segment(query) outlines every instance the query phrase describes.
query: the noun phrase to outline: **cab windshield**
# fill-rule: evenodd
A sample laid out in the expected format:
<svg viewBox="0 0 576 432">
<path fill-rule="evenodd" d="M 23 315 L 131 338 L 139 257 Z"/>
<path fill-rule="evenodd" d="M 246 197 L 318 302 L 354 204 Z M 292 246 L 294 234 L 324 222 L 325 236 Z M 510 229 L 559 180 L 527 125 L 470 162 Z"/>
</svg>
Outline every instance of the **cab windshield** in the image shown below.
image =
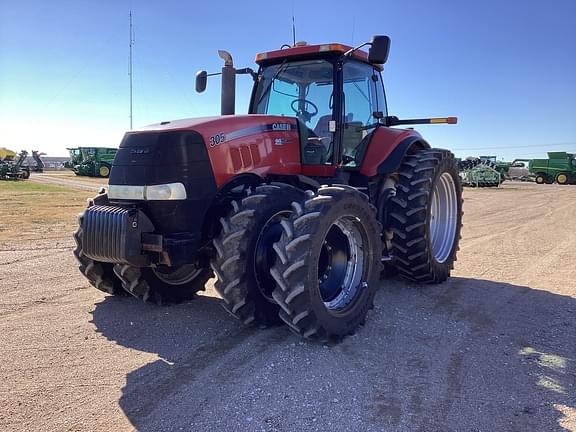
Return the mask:
<svg viewBox="0 0 576 432">
<path fill-rule="evenodd" d="M 255 113 L 260 114 L 291 116 L 296 117 L 308 126 L 316 124 L 318 119 L 327 115 L 332 116 L 333 64 L 325 60 L 312 60 L 277 64 L 262 69 L 255 95 Z"/>
<path fill-rule="evenodd" d="M 334 79 L 333 64 L 325 60 L 308 60 L 310 61 L 286 62 L 266 67 L 261 70 L 260 76 L 254 96 L 254 106 L 253 113 L 296 117 L 299 121 L 304 146 L 303 153 L 305 163 L 329 163 L 333 146 L 333 134 L 329 128 L 329 123 L 333 118 L 333 97 Z"/>
</svg>

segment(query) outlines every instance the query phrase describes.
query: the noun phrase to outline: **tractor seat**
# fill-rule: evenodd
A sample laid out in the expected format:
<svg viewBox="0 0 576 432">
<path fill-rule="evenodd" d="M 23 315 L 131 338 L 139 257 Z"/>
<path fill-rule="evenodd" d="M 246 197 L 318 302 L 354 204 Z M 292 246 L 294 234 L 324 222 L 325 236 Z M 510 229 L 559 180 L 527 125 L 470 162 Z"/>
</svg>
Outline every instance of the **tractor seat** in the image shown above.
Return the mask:
<svg viewBox="0 0 576 432">
<path fill-rule="evenodd" d="M 329 123 L 332 119 L 332 115 L 325 115 L 320 117 L 314 129 L 314 133 L 319 137 L 324 138 L 329 137 L 331 133 L 329 130 Z M 351 122 L 353 117 L 353 113 L 346 114 L 346 123 Z"/>
<path fill-rule="evenodd" d="M 326 137 L 330 136 L 329 126 L 329 122 L 332 118 L 332 115 L 325 115 L 321 117 L 320 117 L 314 129 L 314 133 L 319 137 Z"/>
<path fill-rule="evenodd" d="M 320 139 L 312 139 L 307 142 L 304 148 L 303 153 L 303 160 L 305 164 L 315 164 L 319 165 L 325 163 L 327 158 L 327 150 L 326 148 Z"/>
</svg>

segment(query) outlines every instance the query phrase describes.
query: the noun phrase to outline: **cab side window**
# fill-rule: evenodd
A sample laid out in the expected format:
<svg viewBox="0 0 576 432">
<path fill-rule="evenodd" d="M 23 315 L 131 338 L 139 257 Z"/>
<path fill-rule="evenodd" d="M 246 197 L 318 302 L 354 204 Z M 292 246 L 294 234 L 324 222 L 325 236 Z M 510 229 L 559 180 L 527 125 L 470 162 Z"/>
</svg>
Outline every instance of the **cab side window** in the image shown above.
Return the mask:
<svg viewBox="0 0 576 432">
<path fill-rule="evenodd" d="M 342 142 L 344 165 L 348 167 L 355 167 L 359 165 L 370 134 L 374 130 L 370 126 L 378 122 L 373 113 L 377 111 L 385 112 L 385 105 L 383 88 L 379 73 L 370 65 L 351 60 L 343 65 L 343 123 L 344 129 Z"/>
</svg>

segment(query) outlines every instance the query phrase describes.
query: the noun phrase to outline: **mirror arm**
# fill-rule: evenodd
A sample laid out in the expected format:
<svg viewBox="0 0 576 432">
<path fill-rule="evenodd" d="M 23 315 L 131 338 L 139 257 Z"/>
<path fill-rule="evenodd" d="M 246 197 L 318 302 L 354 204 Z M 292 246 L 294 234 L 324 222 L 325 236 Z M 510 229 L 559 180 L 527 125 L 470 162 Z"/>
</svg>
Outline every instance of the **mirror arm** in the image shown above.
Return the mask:
<svg viewBox="0 0 576 432">
<path fill-rule="evenodd" d="M 343 57 L 347 57 L 351 56 L 354 52 L 367 45 L 371 45 L 371 42 L 366 42 L 362 44 L 347 51 L 343 54 Z"/>
<path fill-rule="evenodd" d="M 251 75 L 252 79 L 255 80 L 257 79 L 258 75 L 255 71 L 250 68 L 244 68 L 242 69 L 236 69 L 236 74 L 247 74 Z M 222 73 L 220 72 L 216 72 L 218 73 L 213 73 L 207 74 L 208 77 L 213 76 L 221 75 Z"/>
<path fill-rule="evenodd" d="M 236 69 L 236 74 L 249 74 L 255 82 L 257 80 L 258 74 L 252 69 L 248 67 L 240 69 Z"/>
</svg>

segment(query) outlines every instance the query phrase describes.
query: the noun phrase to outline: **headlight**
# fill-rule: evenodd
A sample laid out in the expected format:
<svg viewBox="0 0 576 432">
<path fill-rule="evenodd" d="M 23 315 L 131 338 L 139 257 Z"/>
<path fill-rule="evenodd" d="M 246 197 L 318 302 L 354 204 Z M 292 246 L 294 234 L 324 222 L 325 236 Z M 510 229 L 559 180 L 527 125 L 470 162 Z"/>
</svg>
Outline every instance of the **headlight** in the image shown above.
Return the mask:
<svg viewBox="0 0 576 432">
<path fill-rule="evenodd" d="M 110 199 L 115 199 L 138 200 L 144 200 L 145 198 L 144 192 L 145 188 L 144 186 L 136 186 L 114 185 L 109 185 L 108 190 L 108 195 Z"/>
<path fill-rule="evenodd" d="M 169 183 L 171 184 L 154 185 L 145 187 L 145 200 L 186 200 L 186 189 L 182 183 Z"/>
<path fill-rule="evenodd" d="M 185 186 L 181 183 L 172 183 L 167 184 L 144 186 L 116 185 L 110 185 L 108 189 L 108 195 L 110 199 L 141 200 L 185 200 L 187 196 Z"/>
</svg>

